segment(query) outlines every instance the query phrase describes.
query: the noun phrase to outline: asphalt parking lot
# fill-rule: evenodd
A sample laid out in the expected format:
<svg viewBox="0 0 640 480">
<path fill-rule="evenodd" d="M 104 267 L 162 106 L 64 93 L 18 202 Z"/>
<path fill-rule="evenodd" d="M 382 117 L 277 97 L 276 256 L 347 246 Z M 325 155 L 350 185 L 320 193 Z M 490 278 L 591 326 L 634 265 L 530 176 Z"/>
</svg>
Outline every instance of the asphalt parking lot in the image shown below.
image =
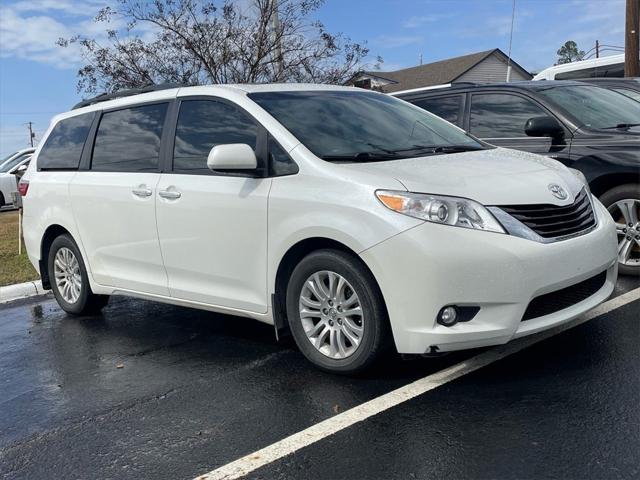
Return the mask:
<svg viewBox="0 0 640 480">
<path fill-rule="evenodd" d="M 127 298 L 113 298 L 101 316 L 77 318 L 66 316 L 49 295 L 0 306 L 0 476 L 7 479 L 72 478 L 119 478 L 189 479 L 212 471 L 372 399 L 478 355 L 477 350 L 432 359 L 402 360 L 393 356 L 364 376 L 353 378 L 324 374 L 308 364 L 289 342 L 276 343 L 272 328 L 254 321 Z M 346 479 L 433 478 L 638 478 L 640 474 L 640 300 L 634 300 L 576 327 L 553 336 L 355 424 L 250 472 L 246 478 Z M 637 279 L 621 278 L 615 296 L 625 294 L 640 287 Z"/>
</svg>

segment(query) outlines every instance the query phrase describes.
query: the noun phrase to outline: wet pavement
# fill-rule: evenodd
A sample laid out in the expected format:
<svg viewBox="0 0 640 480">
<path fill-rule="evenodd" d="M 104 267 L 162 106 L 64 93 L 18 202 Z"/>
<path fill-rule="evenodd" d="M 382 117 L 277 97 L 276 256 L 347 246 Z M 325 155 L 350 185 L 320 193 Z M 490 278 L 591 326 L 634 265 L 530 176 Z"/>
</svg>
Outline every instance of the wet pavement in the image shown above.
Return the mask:
<svg viewBox="0 0 640 480">
<path fill-rule="evenodd" d="M 46 296 L 0 306 L 0 477 L 9 479 L 70 478 L 193 478 L 343 411 L 478 353 L 462 352 L 435 359 L 404 361 L 392 355 L 365 376 L 350 378 L 321 373 L 309 365 L 288 341 L 276 343 L 272 327 L 249 320 L 127 298 L 113 298 L 101 316 L 76 318 L 65 315 L 52 298 Z M 251 478 L 355 479 L 360 478 L 636 478 L 640 477 L 640 301 L 636 301 L 351 427 L 252 473 Z M 638 287 L 638 279 L 621 279 L 616 295 Z"/>
</svg>

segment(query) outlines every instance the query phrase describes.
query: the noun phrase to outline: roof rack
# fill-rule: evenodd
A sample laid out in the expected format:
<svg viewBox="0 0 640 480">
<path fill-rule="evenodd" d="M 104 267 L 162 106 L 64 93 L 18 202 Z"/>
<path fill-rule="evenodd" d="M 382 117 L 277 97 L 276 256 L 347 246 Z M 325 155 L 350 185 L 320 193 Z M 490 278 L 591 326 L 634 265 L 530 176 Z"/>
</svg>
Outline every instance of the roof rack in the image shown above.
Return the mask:
<svg viewBox="0 0 640 480">
<path fill-rule="evenodd" d="M 117 91 L 111 94 L 105 93 L 96 96 L 82 101 L 73 106 L 71 110 L 74 110 L 101 102 L 150 92 L 176 88 L 185 87 L 185 84 L 173 83 L 165 83 L 163 84 L 148 84 L 142 87 Z"/>
</svg>

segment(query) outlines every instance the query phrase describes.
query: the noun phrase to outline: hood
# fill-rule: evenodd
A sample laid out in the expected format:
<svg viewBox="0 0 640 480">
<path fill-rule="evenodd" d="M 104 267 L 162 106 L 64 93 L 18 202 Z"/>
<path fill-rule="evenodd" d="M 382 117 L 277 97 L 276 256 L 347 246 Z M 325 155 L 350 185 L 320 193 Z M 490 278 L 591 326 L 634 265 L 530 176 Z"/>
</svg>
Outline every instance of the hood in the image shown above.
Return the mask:
<svg viewBox="0 0 640 480">
<path fill-rule="evenodd" d="M 411 192 L 437 194 L 463 197 L 475 200 L 485 205 L 542 204 L 570 205 L 584 184 L 561 163 L 543 156 L 509 149 L 497 148 L 481 151 L 439 155 L 389 161 L 344 165 L 344 167 L 354 170 L 366 169 L 367 173 L 373 173 L 397 179 Z M 566 200 L 558 200 L 549 190 L 550 183 L 560 185 L 570 194 Z"/>
</svg>

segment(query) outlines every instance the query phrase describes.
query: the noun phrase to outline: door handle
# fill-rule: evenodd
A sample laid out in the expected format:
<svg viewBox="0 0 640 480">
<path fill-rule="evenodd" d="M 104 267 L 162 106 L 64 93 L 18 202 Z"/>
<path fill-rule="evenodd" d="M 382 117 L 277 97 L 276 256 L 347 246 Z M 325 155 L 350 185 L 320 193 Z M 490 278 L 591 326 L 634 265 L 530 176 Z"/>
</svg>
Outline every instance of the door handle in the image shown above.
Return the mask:
<svg viewBox="0 0 640 480">
<path fill-rule="evenodd" d="M 140 197 L 148 197 L 152 195 L 152 190 L 143 185 L 139 185 L 141 186 L 132 189 L 132 193 L 137 196 Z"/>
<path fill-rule="evenodd" d="M 159 196 L 163 198 L 173 200 L 178 199 L 181 197 L 181 193 L 177 191 L 171 190 L 163 190 L 159 191 Z"/>
</svg>

